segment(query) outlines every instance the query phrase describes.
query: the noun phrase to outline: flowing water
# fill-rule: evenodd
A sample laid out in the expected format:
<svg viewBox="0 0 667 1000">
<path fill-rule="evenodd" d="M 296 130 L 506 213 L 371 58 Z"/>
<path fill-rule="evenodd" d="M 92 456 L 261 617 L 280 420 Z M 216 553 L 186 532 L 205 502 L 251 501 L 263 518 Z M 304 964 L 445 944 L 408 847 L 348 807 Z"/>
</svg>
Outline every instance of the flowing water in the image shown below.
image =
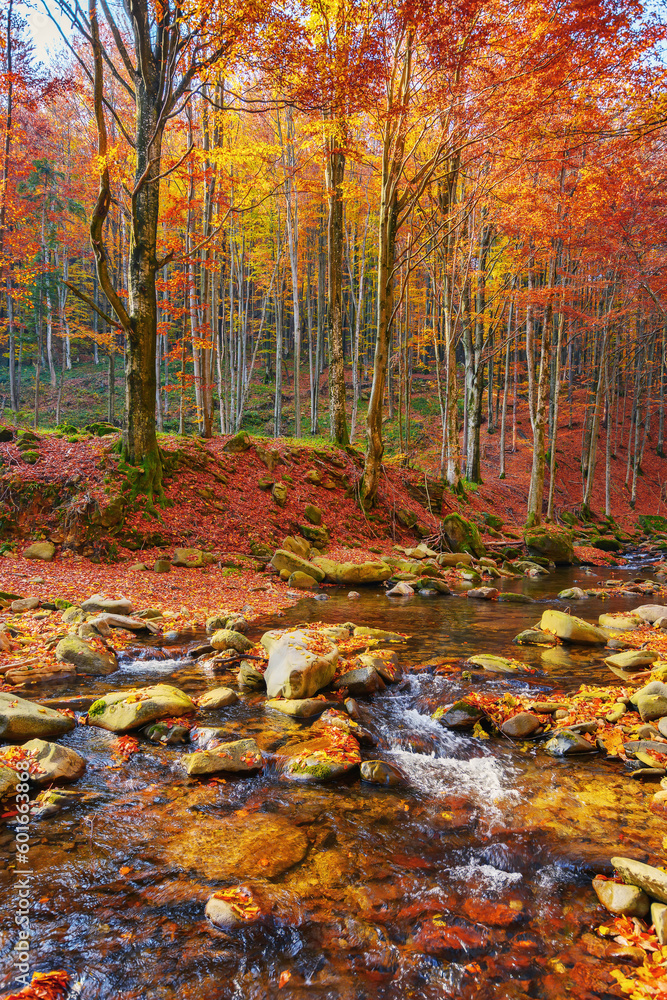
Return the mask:
<svg viewBox="0 0 667 1000">
<path fill-rule="evenodd" d="M 664 823 L 647 810 L 653 788 L 628 779 L 622 764 L 595 758 L 556 761 L 539 750 L 450 732 L 431 720 L 432 710 L 473 688 L 489 693 L 569 691 L 584 683 L 617 683 L 602 661 L 602 652 L 512 646 L 513 636 L 538 621 L 544 606 L 565 607 L 553 597 L 565 585 L 596 586 L 611 572 L 577 569 L 508 585 L 540 601 L 531 605 L 473 601 L 452 597 L 390 599 L 374 590 L 353 601 L 331 590 L 327 602 L 306 598 L 283 615 L 252 627 L 253 640 L 266 628 L 309 621 L 354 622 L 411 634 L 400 654 L 406 680 L 361 703 L 364 724 L 377 736 L 377 747 L 364 755 L 396 763 L 409 778 L 409 788 L 389 791 L 351 779 L 323 787 L 288 784 L 269 768 L 257 777 L 198 783 L 185 777 L 178 760 L 188 747 L 162 747 L 145 742 L 126 763 L 111 754 L 112 733 L 81 726 L 62 740 L 88 758 L 87 773 L 74 787 L 88 794 L 85 802 L 32 826 L 32 970 L 67 969 L 76 981 L 75 994 L 87 1000 L 198 998 L 209 1000 L 413 998 L 600 998 L 619 995 L 608 974 L 615 962 L 594 956 L 589 934 L 603 918 L 589 884 L 594 872 L 609 871 L 609 858 L 618 852 L 662 864 Z M 80 682 L 57 692 L 63 698 L 166 680 L 194 694 L 224 682 L 184 657 L 190 642 L 128 662 L 113 677 Z M 226 727 L 230 739 L 252 736 L 267 753 L 305 725 L 264 710 L 262 697 L 250 693 L 235 706 L 207 714 L 209 722 Z M 210 892 L 235 883 L 252 884 L 271 914 L 264 922 L 229 934 L 211 927 L 203 913 Z M 455 663 L 475 652 L 491 652 L 523 659 L 537 670 L 521 676 L 477 675 L 471 680 L 437 671 L 443 660 Z M 6 866 L 2 873 L 3 951 L 8 988 L 14 905 L 11 827 L 0 834 Z M 602 611 L 629 609 L 644 599 L 618 598 L 577 602 L 572 611 L 594 621 Z M 637 565 L 613 572 L 617 580 L 650 576 Z"/>
</svg>

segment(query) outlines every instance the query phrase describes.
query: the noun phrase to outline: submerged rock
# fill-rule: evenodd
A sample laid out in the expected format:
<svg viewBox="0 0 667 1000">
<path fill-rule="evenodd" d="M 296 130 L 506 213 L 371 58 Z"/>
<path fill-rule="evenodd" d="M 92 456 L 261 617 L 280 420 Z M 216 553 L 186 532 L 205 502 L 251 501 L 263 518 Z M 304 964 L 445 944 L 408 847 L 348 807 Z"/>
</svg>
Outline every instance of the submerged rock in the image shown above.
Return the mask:
<svg viewBox="0 0 667 1000">
<path fill-rule="evenodd" d="M 615 915 L 626 916 L 645 917 L 649 910 L 650 903 L 649 898 L 643 890 L 633 885 L 620 884 L 606 879 L 595 878 L 592 882 L 592 886 L 601 904 L 611 913 Z"/>
<path fill-rule="evenodd" d="M 16 743 L 20 743 L 34 737 L 40 738 L 61 736 L 75 728 L 76 723 L 74 719 L 58 711 L 21 698 L 10 692 L 0 691 L 0 739 Z"/>
<path fill-rule="evenodd" d="M 513 642 L 522 645 L 546 645 L 553 646 L 556 642 L 556 638 L 552 633 L 539 629 L 526 629 L 520 633 L 514 638 Z"/>
<path fill-rule="evenodd" d="M 609 666 L 613 666 L 625 670 L 650 665 L 659 658 L 659 654 L 648 650 L 643 650 L 633 649 L 611 655 L 605 659 L 605 663 Z"/>
<path fill-rule="evenodd" d="M 445 710 L 436 710 L 433 717 L 437 721 L 448 728 L 455 729 L 463 729 L 472 728 L 483 716 L 482 711 L 473 705 L 463 699 L 461 699 Z"/>
<path fill-rule="evenodd" d="M 479 588 L 474 588 L 468 591 L 466 596 L 470 599 L 493 600 L 497 598 L 499 594 L 498 588 L 488 587 L 477 587 Z"/>
<path fill-rule="evenodd" d="M 374 784 L 381 785 L 387 787 L 397 787 L 407 784 L 407 779 L 403 772 L 398 768 L 382 760 L 369 760 L 362 762 L 360 770 L 362 780 Z"/>
<path fill-rule="evenodd" d="M 166 716 L 177 716 L 190 714 L 196 712 L 196 705 L 184 692 L 170 685 L 160 684 L 143 688 L 109 692 L 92 704 L 88 712 L 88 724 L 115 732 L 125 732 Z"/>
<path fill-rule="evenodd" d="M 415 592 L 412 586 L 405 582 L 400 581 L 394 587 L 387 591 L 387 597 L 394 597 L 413 596 Z"/>
<path fill-rule="evenodd" d="M 223 890 L 209 897 L 205 909 L 205 915 L 211 922 L 215 926 L 225 930 L 231 930 L 259 922 L 262 918 L 261 910 L 249 888 L 238 886 Z"/>
<path fill-rule="evenodd" d="M 144 735 L 152 742 L 159 743 L 165 745 L 175 745 L 182 744 L 189 741 L 189 731 L 187 727 L 176 724 L 165 722 L 158 722 L 148 726 L 144 731 Z"/>
<path fill-rule="evenodd" d="M 336 690 L 346 688 L 349 694 L 356 696 L 363 694 L 370 694 L 379 692 L 385 689 L 385 685 L 383 680 L 373 666 L 365 666 L 347 671 L 338 677 L 334 684 Z"/>
</svg>

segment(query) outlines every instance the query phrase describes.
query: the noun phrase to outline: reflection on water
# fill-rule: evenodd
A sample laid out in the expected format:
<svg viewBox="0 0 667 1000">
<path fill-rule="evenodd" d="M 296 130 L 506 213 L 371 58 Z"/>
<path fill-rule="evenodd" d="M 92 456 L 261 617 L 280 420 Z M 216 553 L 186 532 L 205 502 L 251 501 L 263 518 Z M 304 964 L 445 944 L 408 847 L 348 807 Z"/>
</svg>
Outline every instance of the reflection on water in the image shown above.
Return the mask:
<svg viewBox="0 0 667 1000">
<path fill-rule="evenodd" d="M 333 623 L 350 620 L 411 634 L 400 655 L 409 672 L 404 683 L 361 705 L 363 722 L 377 738 L 377 754 L 398 765 L 410 779 L 409 789 L 381 790 L 352 779 L 329 787 L 287 786 L 270 772 L 251 778 L 198 784 L 187 780 L 178 762 L 185 748 L 147 744 L 127 764 L 112 756 L 113 734 L 81 726 L 62 741 L 86 755 L 89 769 L 76 787 L 91 796 L 87 801 L 38 825 L 30 855 L 35 872 L 33 969 L 65 967 L 80 978 L 79 995 L 87 1000 L 305 998 L 525 998 L 606 997 L 616 995 L 607 964 L 589 954 L 582 935 L 600 922 L 588 880 L 618 851 L 662 864 L 663 825 L 647 810 L 652 790 L 627 779 L 619 764 L 596 759 L 563 762 L 544 757 L 537 746 L 519 747 L 446 731 L 430 718 L 433 709 L 471 690 L 549 692 L 576 688 L 582 681 L 614 683 L 598 649 L 586 652 L 512 646 L 513 635 L 539 621 L 543 605 L 565 586 L 596 586 L 596 576 L 575 570 L 510 584 L 535 599 L 535 604 L 485 603 L 459 597 L 394 601 L 374 591 L 353 602 L 336 590 L 325 603 L 306 598 L 270 626 L 317 620 Z M 123 663 L 117 675 L 77 685 L 76 692 L 95 693 L 165 678 L 193 693 L 222 682 L 204 674 L 201 665 L 176 657 Z M 223 726 L 230 739 L 252 734 L 267 751 L 306 725 L 264 710 L 261 697 L 249 694 L 233 707 L 206 715 L 207 722 Z M 248 881 L 266 896 L 267 921 L 228 935 L 209 926 L 203 915 L 204 902 L 217 887 Z M 536 673 L 517 676 L 436 672 L 438 661 L 459 661 L 475 652 L 492 652 L 523 659 Z M 571 610 L 593 621 L 603 611 L 630 609 L 640 597 L 578 602 Z M 4 927 L 11 928 L 11 868 L 2 873 Z M 9 929 L 1 941 L 7 957 L 13 941 Z M 614 572 L 614 577 L 633 578 L 636 568 Z M 8 857 L 11 832 L 1 838 Z"/>
</svg>

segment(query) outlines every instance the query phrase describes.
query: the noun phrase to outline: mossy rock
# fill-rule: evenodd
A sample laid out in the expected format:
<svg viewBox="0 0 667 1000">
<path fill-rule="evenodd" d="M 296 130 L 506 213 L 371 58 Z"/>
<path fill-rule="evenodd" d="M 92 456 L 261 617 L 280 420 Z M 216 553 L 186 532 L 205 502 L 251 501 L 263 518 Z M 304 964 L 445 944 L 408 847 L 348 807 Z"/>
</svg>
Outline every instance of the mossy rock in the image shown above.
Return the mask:
<svg viewBox="0 0 667 1000">
<path fill-rule="evenodd" d="M 418 520 L 418 516 L 414 513 L 408 510 L 398 508 L 396 511 L 396 520 L 403 526 L 410 529 L 414 528 Z"/>
<path fill-rule="evenodd" d="M 106 436 L 117 433 L 119 432 L 119 428 L 106 421 L 100 421 L 85 425 L 85 429 L 90 435 L 100 437 Z"/>
<path fill-rule="evenodd" d="M 322 512 L 320 508 L 313 504 L 307 504 L 304 510 L 304 517 L 313 525 L 317 526 L 321 525 L 322 519 Z"/>
<path fill-rule="evenodd" d="M 241 430 L 224 445 L 224 450 L 234 453 L 239 453 L 247 451 L 252 447 L 252 442 L 246 430 Z"/>
<path fill-rule="evenodd" d="M 637 522 L 638 526 L 644 531 L 649 534 L 656 532 L 667 532 L 667 517 L 659 515 L 640 515 Z"/>
<path fill-rule="evenodd" d="M 576 516 L 570 512 L 566 511 L 561 514 L 560 518 L 563 523 L 569 527 L 573 528 L 578 525 L 578 520 Z"/>
<path fill-rule="evenodd" d="M 486 549 L 481 540 L 478 528 L 473 522 L 466 519 L 457 513 L 451 513 L 442 520 L 442 530 L 451 549 L 455 552 L 466 552 L 480 558 L 486 554 Z"/>
<path fill-rule="evenodd" d="M 595 536 L 591 541 L 591 545 L 598 550 L 606 552 L 618 552 L 622 550 L 622 545 L 616 538 L 608 536 Z"/>
<path fill-rule="evenodd" d="M 318 526 L 306 523 L 299 526 L 299 529 L 302 535 L 317 548 L 324 548 L 330 541 L 328 529 L 324 526 Z"/>
<path fill-rule="evenodd" d="M 574 553 L 572 536 L 571 532 L 565 529 L 550 525 L 542 525 L 525 531 L 524 539 L 531 555 L 545 558 L 552 561 L 558 565 L 571 565 L 574 560 Z"/>
<path fill-rule="evenodd" d="M 26 450 L 22 451 L 22 455 L 23 461 L 27 464 L 36 464 L 40 457 L 38 452 L 33 450 Z"/>
<path fill-rule="evenodd" d="M 498 531 L 503 527 L 504 523 L 503 519 L 497 515 L 487 512 L 484 515 L 484 523 L 489 527 Z"/>
</svg>

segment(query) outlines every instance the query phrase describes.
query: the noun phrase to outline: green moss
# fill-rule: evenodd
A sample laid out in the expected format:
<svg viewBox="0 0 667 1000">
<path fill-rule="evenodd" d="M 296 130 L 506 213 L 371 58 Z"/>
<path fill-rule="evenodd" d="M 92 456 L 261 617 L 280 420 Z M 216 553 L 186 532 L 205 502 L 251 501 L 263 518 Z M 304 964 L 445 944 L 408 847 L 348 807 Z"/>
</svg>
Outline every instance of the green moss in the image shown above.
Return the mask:
<svg viewBox="0 0 667 1000">
<path fill-rule="evenodd" d="M 106 709 L 107 705 L 104 699 L 99 699 L 91 705 L 88 711 L 88 716 L 94 716 L 101 715 Z"/>
</svg>

